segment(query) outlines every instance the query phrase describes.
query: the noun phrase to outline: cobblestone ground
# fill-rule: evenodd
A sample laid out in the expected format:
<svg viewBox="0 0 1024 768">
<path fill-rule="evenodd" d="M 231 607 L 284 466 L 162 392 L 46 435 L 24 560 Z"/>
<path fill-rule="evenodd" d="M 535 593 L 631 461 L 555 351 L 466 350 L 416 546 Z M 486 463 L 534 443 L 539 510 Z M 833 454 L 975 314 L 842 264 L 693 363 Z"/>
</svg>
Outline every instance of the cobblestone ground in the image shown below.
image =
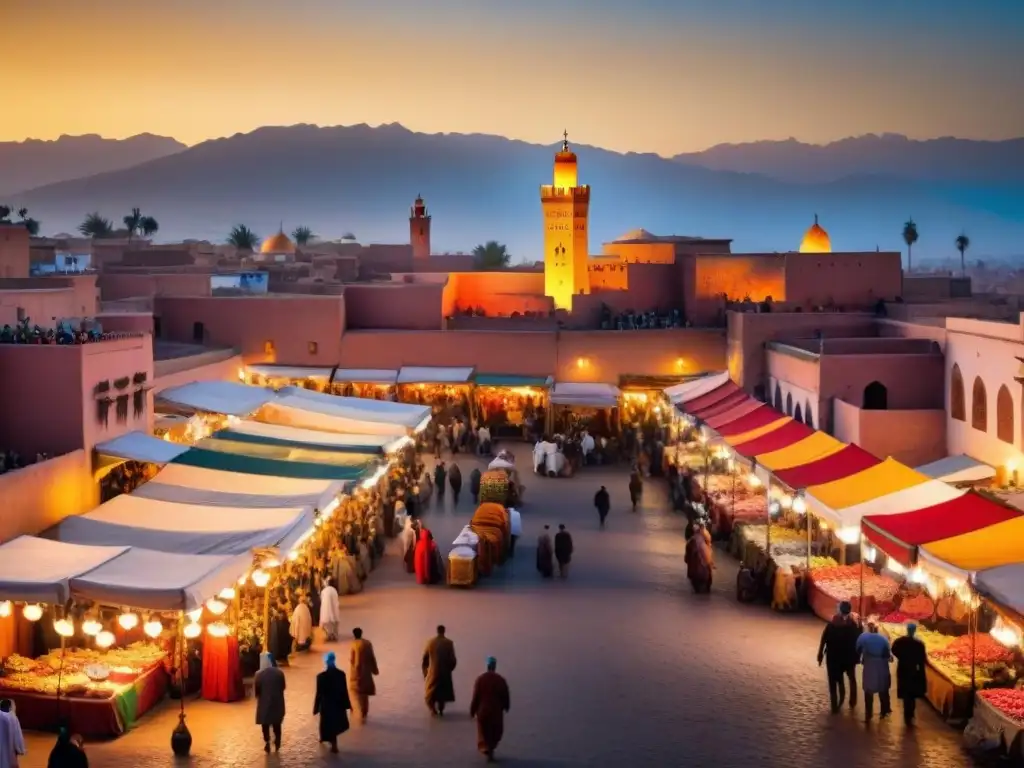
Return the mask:
<svg viewBox="0 0 1024 768">
<path fill-rule="evenodd" d="M 251 700 L 234 705 L 188 703 L 188 722 L 195 740 L 190 765 L 299 767 L 341 764 L 356 766 L 473 766 L 481 762 L 467 710 L 472 682 L 492 654 L 511 685 L 512 709 L 498 756 L 503 764 L 524 767 L 621 766 L 835 766 L 864 768 L 968 766 L 957 732 L 943 724 L 927 706 L 920 707 L 919 727 L 907 732 L 899 717 L 867 726 L 848 712 L 833 717 L 828 711 L 824 674 L 814 662 L 821 625 L 813 616 L 777 615 L 762 607 L 736 604 L 734 597 L 735 563 L 721 552 L 713 595 L 693 596 L 684 578 L 682 522 L 667 512 L 657 482 L 648 482 L 644 507 L 636 515 L 629 511 L 625 475 L 594 469 L 567 481 L 527 477 L 523 540 L 514 562 L 475 590 L 416 586 L 393 554 L 371 575 L 366 592 L 343 600 L 343 624 L 361 627 L 375 646 L 381 671 L 368 726 L 355 726 L 341 738 L 341 755 L 332 758 L 316 744 L 316 723 L 311 714 L 314 675 L 320 670 L 320 653 L 303 654 L 287 671 L 287 712 L 282 753 L 265 757 Z M 169 739 L 178 710 L 169 702 L 118 741 L 88 745 L 90 765 L 114 768 L 181 765 L 170 756 Z M 423 702 L 420 663 L 423 646 L 438 623 L 446 624 L 458 654 L 456 707 L 443 720 L 431 719 Z M 577 554 L 568 581 L 542 582 L 533 565 L 536 535 L 544 524 L 565 523 L 574 536 Z M 472 512 L 471 499 L 464 495 L 458 507 L 432 508 L 424 518 L 441 543 L 450 542 Z M 591 497 L 602 482 L 612 493 L 613 508 L 606 531 L 599 531 Z M 43 766 L 54 737 L 31 733 L 24 768 Z M 332 644 L 340 659 L 348 659 L 346 642 Z M 462 458 L 463 476 L 468 478 L 473 459 Z"/>
</svg>

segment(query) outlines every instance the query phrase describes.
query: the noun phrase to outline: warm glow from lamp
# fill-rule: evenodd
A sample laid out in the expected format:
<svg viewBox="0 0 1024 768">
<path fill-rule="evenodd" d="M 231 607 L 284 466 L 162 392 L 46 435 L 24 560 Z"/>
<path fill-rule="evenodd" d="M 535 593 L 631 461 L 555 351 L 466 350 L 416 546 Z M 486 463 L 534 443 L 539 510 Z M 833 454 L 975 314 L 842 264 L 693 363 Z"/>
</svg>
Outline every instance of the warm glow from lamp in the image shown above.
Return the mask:
<svg viewBox="0 0 1024 768">
<path fill-rule="evenodd" d="M 908 579 L 911 583 L 918 584 L 924 584 L 927 580 L 927 576 L 923 570 L 919 567 L 915 567 L 909 572 Z"/>
<path fill-rule="evenodd" d="M 291 550 L 288 555 L 288 560 L 292 562 L 296 561 L 299 557 L 299 553 L 295 550 Z"/>
<path fill-rule="evenodd" d="M 207 625 L 207 633 L 214 637 L 226 637 L 229 633 L 229 628 L 223 622 L 215 622 Z"/>
<path fill-rule="evenodd" d="M 74 625 L 70 619 L 65 618 L 54 621 L 53 626 L 56 633 L 63 638 L 69 638 L 73 636 L 75 632 Z"/>
<path fill-rule="evenodd" d="M 238 586 L 244 586 L 248 580 L 249 574 L 245 573 L 239 578 L 237 582 Z"/>
<path fill-rule="evenodd" d="M 675 364 L 677 368 L 681 369 L 685 367 L 685 362 L 684 358 L 680 357 L 676 359 Z"/>
<path fill-rule="evenodd" d="M 40 620 L 43 614 L 43 610 L 41 606 L 37 604 L 28 604 L 23 609 L 23 615 L 26 620 L 34 622 Z"/>
<path fill-rule="evenodd" d="M 191 611 L 186 614 L 192 622 L 197 622 L 201 617 L 203 613 L 203 608 L 201 607 Z"/>
<path fill-rule="evenodd" d="M 233 600 L 236 596 L 236 590 L 232 587 L 226 587 L 219 592 L 218 597 L 219 599 L 227 601 Z"/>
<path fill-rule="evenodd" d="M 266 587 L 270 580 L 270 574 L 264 571 L 256 569 L 252 572 L 251 577 L 254 584 L 260 588 Z"/>
<path fill-rule="evenodd" d="M 97 646 L 104 649 L 108 648 L 113 645 L 115 641 L 115 637 L 113 633 L 108 631 L 101 631 L 96 635 L 95 640 Z"/>
<path fill-rule="evenodd" d="M 84 635 L 94 637 L 98 635 L 102 630 L 102 624 L 95 619 L 89 619 L 82 621 L 81 630 Z"/>
<path fill-rule="evenodd" d="M 577 368 L 581 369 L 585 368 L 587 364 L 587 360 L 583 357 L 579 357 L 576 361 Z"/>
<path fill-rule="evenodd" d="M 1018 464 L 1015 459 L 1011 459 L 1006 462 L 1006 469 L 1012 473 L 1018 469 Z"/>
<path fill-rule="evenodd" d="M 889 570 L 895 574 L 899 575 L 904 573 L 906 569 L 898 562 L 891 558 L 888 559 L 885 567 Z"/>
<path fill-rule="evenodd" d="M 267 569 L 278 568 L 281 564 L 280 560 L 275 557 L 270 557 L 262 562 L 262 568 Z"/>
<path fill-rule="evenodd" d="M 756 488 L 762 485 L 762 481 L 757 476 L 755 473 L 751 472 L 747 477 L 747 481 L 750 486 Z"/>
<path fill-rule="evenodd" d="M 340 504 L 340 498 L 335 498 L 324 507 L 321 511 L 321 517 L 330 517 L 336 510 Z"/>
<path fill-rule="evenodd" d="M 864 550 L 863 556 L 865 561 L 869 563 L 873 563 L 877 556 L 877 549 L 871 546 L 866 546 Z"/>
<path fill-rule="evenodd" d="M 0 604 L 0 618 L 6 618 L 11 616 L 13 608 L 11 601 L 2 601 Z"/>
<path fill-rule="evenodd" d="M 860 529 L 854 525 L 836 530 L 836 535 L 842 543 L 849 545 L 857 543 L 860 538 Z"/>
<path fill-rule="evenodd" d="M 138 626 L 139 622 L 139 618 L 137 614 L 130 612 L 124 612 L 118 618 L 118 623 L 124 630 L 129 631 Z"/>
<path fill-rule="evenodd" d="M 802 497 L 798 495 L 793 499 L 792 504 L 792 510 L 798 514 L 804 514 L 806 511 L 806 503 Z"/>
<path fill-rule="evenodd" d="M 965 582 L 960 579 L 953 577 L 946 577 L 945 582 L 947 587 L 952 590 L 959 590 L 965 586 Z"/>
<path fill-rule="evenodd" d="M 195 639 L 201 634 L 202 630 L 201 625 L 195 622 L 193 622 L 186 625 L 182 631 L 186 639 Z"/>
<path fill-rule="evenodd" d="M 220 616 L 227 610 L 228 606 L 225 602 L 217 599 L 211 599 L 206 602 L 205 607 L 215 616 Z"/>
<path fill-rule="evenodd" d="M 990 631 L 991 636 L 1001 644 L 1007 647 L 1013 648 L 1020 645 L 1022 639 L 1020 630 L 1006 623 L 1000 617 Z"/>
<path fill-rule="evenodd" d="M 768 508 L 769 514 L 769 518 L 779 514 L 781 508 L 779 503 L 776 501 L 774 501 L 769 504 Z"/>
<path fill-rule="evenodd" d="M 145 622 L 143 629 L 144 633 L 149 637 L 154 639 L 160 636 L 163 630 L 163 624 L 158 620 L 152 619 Z"/>
<path fill-rule="evenodd" d="M 238 369 L 238 380 L 244 383 L 246 378 L 244 369 L 239 368 L 241 369 Z"/>
</svg>

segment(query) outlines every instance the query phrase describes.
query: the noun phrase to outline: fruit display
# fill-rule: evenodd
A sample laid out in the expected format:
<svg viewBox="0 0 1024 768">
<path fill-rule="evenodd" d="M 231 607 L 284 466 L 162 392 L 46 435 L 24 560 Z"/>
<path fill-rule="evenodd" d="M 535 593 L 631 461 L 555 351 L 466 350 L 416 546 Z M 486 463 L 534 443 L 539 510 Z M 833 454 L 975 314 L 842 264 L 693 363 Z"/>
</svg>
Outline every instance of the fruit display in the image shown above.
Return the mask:
<svg viewBox="0 0 1024 768">
<path fill-rule="evenodd" d="M 996 664 L 1007 664 L 1012 662 L 1014 653 L 986 633 L 980 633 L 975 635 L 966 635 L 957 638 L 943 648 L 935 652 L 933 656 L 947 662 L 953 662 L 969 669 L 973 658 L 976 666 L 981 665 L 988 666 Z"/>
<path fill-rule="evenodd" d="M 1024 690 L 1013 688 L 995 688 L 979 691 L 978 695 L 1004 715 L 1017 723 L 1024 725 Z"/>
<path fill-rule="evenodd" d="M 837 561 L 833 558 L 829 556 L 818 556 L 816 555 L 811 557 L 811 564 L 810 566 L 812 570 L 819 570 L 819 569 L 835 567 L 838 565 Z"/>
<path fill-rule="evenodd" d="M 111 698 L 140 676 L 164 660 L 166 653 L 160 646 L 151 643 L 137 642 L 125 648 L 102 651 L 91 649 L 68 648 L 63 654 L 58 650 L 34 660 L 13 653 L 5 662 L 0 679 L 0 694 L 3 690 L 20 691 L 47 695 L 56 695 L 59 681 L 61 694 L 71 697 Z"/>
<path fill-rule="evenodd" d="M 509 476 L 504 470 L 490 470 L 482 474 L 479 495 L 479 503 L 492 502 L 504 505 L 507 499 L 509 490 Z"/>
<path fill-rule="evenodd" d="M 857 565 L 824 567 L 812 570 L 811 577 L 812 582 L 821 593 L 837 601 L 858 599 L 861 594 L 861 565 Z M 898 589 L 897 583 L 890 578 L 878 575 L 869 570 L 865 570 L 863 576 L 863 596 L 872 598 L 876 602 L 884 605 L 892 600 Z"/>
<path fill-rule="evenodd" d="M 935 652 L 945 648 L 957 638 L 930 630 L 919 626 L 914 636 L 925 644 L 927 654 L 931 657 Z M 879 627 L 893 640 L 906 634 L 906 622 L 910 619 L 902 618 L 900 612 L 893 612 L 882 618 Z"/>
</svg>

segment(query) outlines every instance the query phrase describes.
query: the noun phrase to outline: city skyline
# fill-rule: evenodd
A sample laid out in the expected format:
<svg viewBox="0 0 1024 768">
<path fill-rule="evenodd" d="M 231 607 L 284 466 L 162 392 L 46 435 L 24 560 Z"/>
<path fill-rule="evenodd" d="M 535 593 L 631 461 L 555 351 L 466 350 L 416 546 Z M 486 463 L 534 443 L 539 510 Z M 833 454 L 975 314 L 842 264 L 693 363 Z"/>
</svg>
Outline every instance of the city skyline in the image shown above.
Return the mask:
<svg viewBox="0 0 1024 768">
<path fill-rule="evenodd" d="M 871 0 L 855 7 L 787 0 L 767 10 L 748 0 L 731 0 L 708 10 L 693 2 L 564 0 L 554 14 L 536 0 L 523 0 L 512 9 L 493 1 L 437 0 L 427 16 L 420 5 L 402 0 L 384 3 L 299 0 L 285 8 L 264 0 L 226 0 L 213 9 L 193 0 L 139 14 L 124 0 L 99 0 L 86 9 L 50 1 L 11 0 L 0 11 L 0 44 L 11 57 L 7 89 L 12 108 L 0 129 L 0 142 L 93 133 L 118 139 L 145 132 L 171 136 L 190 145 L 268 125 L 393 123 L 425 133 L 487 133 L 551 145 L 567 126 L 572 140 L 618 151 L 653 152 L 664 155 L 705 149 L 716 144 L 793 138 L 816 145 L 868 133 L 901 133 L 917 140 L 945 136 L 994 140 L 1017 137 L 1024 122 L 1024 103 L 1006 98 L 1024 61 L 1013 43 L 1024 33 L 1024 9 L 1004 0 L 989 0 L 968 8 L 952 2 L 931 3 L 927 17 Z"/>
</svg>

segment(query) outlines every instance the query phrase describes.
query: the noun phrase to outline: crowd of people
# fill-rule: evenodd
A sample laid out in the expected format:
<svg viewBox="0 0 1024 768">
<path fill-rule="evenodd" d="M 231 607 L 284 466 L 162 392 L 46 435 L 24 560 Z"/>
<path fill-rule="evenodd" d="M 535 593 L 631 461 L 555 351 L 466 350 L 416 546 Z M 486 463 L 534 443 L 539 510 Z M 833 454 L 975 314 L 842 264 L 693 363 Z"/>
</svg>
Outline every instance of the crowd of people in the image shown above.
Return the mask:
<svg viewBox="0 0 1024 768">
<path fill-rule="evenodd" d="M 52 458 L 51 454 L 44 452 L 38 452 L 33 459 L 27 459 L 23 457 L 16 451 L 11 450 L 0 452 L 0 474 L 4 474 L 8 472 L 23 468 L 32 464 L 41 462 Z"/>
</svg>

